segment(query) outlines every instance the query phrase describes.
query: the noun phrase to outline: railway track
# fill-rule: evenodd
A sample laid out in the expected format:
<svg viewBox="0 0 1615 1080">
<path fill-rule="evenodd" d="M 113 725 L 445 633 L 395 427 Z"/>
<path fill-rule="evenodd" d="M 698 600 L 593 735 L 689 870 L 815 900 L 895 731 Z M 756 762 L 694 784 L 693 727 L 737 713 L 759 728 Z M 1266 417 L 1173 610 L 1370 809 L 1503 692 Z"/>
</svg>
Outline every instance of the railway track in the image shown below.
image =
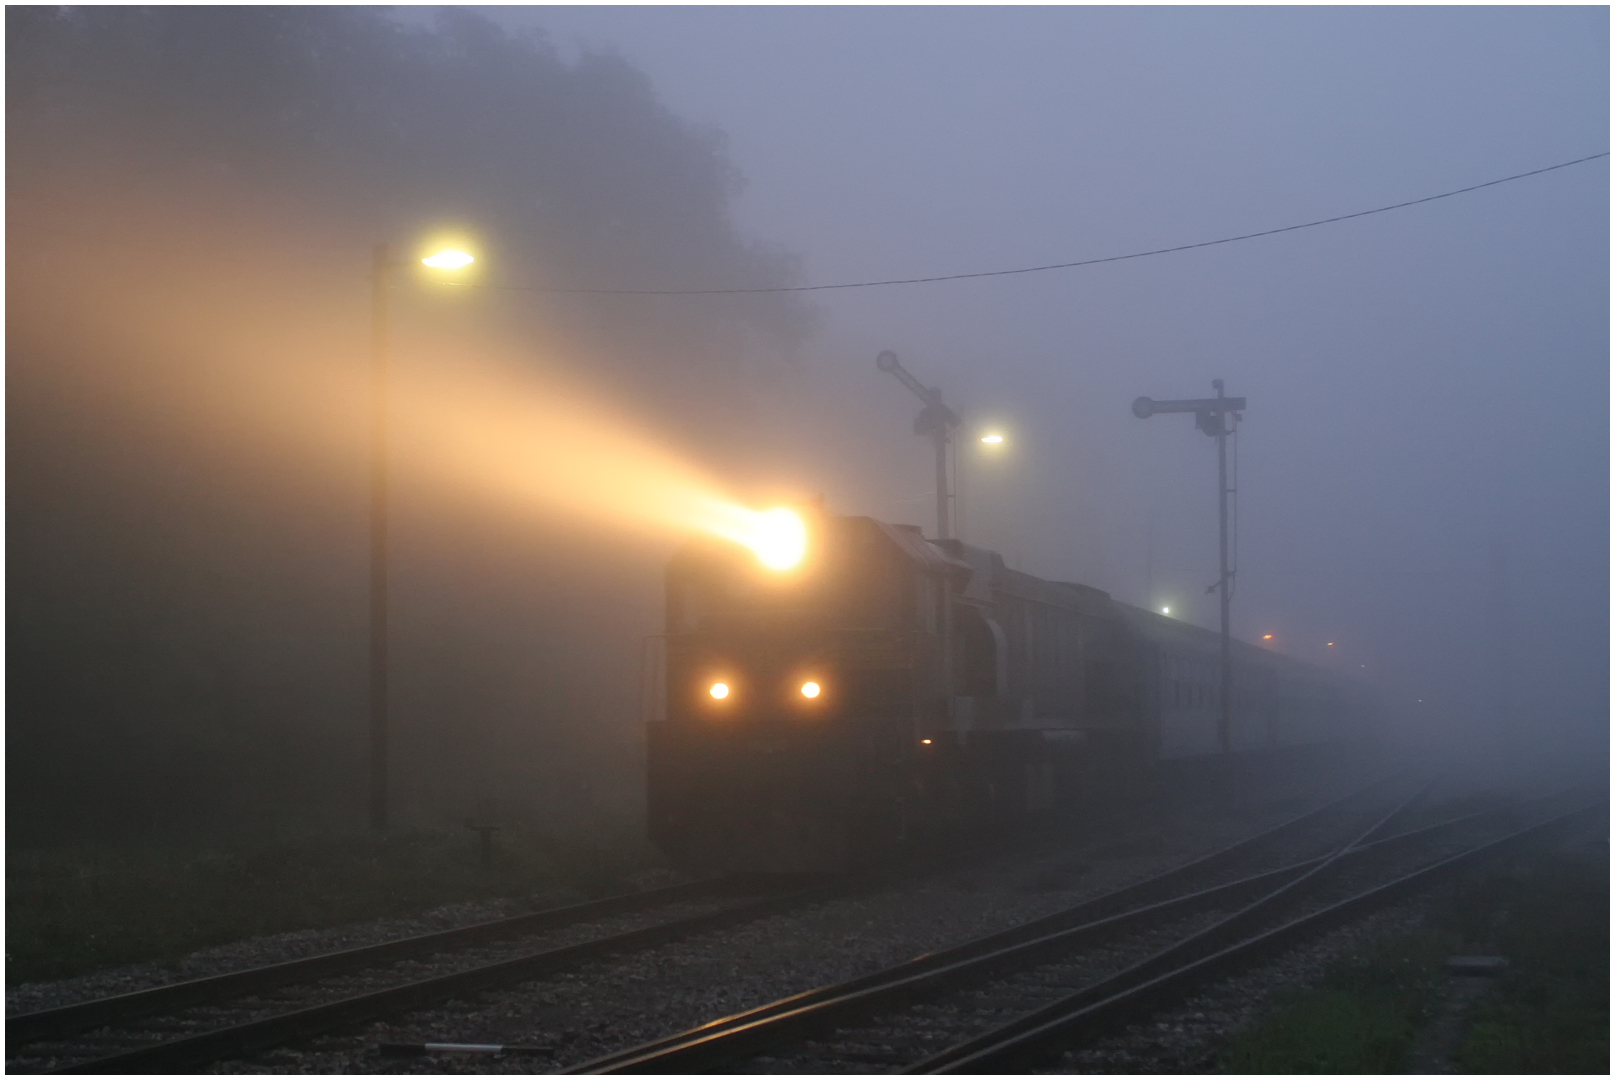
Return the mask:
<svg viewBox="0 0 1615 1080">
<path fill-rule="evenodd" d="M 1210 982 L 1266 958 L 1298 942 L 1393 901 L 1485 857 L 1604 812 L 1602 806 L 1573 811 L 1470 846 L 1438 860 L 1371 885 L 1356 885 L 1306 908 L 1279 909 L 1265 927 L 1220 948 L 1215 935 L 1206 935 L 1206 940 L 1182 943 L 1188 956 L 1161 954 L 1162 963 L 1146 962 L 1101 983 L 1089 986 L 981 1035 L 904 1067 L 904 1073 L 973 1073 L 1030 1068 L 1178 1000 Z M 1205 955 L 1193 956 L 1193 946 L 1201 946 Z"/>
<path fill-rule="evenodd" d="M 1429 883 L 1438 876 L 1572 820 L 1587 809 L 1528 823 L 1531 807 L 1493 809 L 1401 831 L 1392 828 L 1418 800 L 1416 795 L 1361 827 L 1337 804 L 1167 875 L 1021 927 L 949 949 L 862 978 L 787 998 L 674 1036 L 577 1065 L 568 1072 L 830 1071 L 1003 1072 L 1034 1067 L 1043 1059 L 1190 992 L 1193 988 L 1298 939 Z M 1226 874 L 1260 847 L 1326 822 L 1357 829 L 1326 853 L 1209 885 L 1207 879 Z M 1179 890 L 1169 899 L 1149 899 L 1152 892 Z"/>
<path fill-rule="evenodd" d="M 828 894 L 829 885 L 757 875 L 736 875 L 625 895 L 135 992 L 6 1018 L 8 1071 L 79 1072 L 152 1072 L 186 1070 L 455 996 L 519 982 L 603 956 L 646 948 L 772 914 Z M 557 943 L 556 931 L 591 932 L 580 940 Z"/>
<path fill-rule="evenodd" d="M 786 887 L 779 879 L 754 876 L 716 879 L 477 925 L 8 1018 L 10 1071 L 94 1072 L 180 1071 L 252 1056 L 277 1046 L 302 1043 L 318 1036 L 580 967 L 602 957 L 623 956 L 689 937 L 707 935 L 856 890 L 849 880 Z M 1253 866 L 1328 848 L 1330 833 L 1372 811 L 1373 785 L 1175 869 L 1098 898 L 1063 915 L 1066 923 L 1145 904 L 1233 879 Z M 1031 936 L 1060 922 L 1055 916 L 1011 932 Z M 583 939 L 558 942 L 553 935 L 569 928 Z"/>
</svg>

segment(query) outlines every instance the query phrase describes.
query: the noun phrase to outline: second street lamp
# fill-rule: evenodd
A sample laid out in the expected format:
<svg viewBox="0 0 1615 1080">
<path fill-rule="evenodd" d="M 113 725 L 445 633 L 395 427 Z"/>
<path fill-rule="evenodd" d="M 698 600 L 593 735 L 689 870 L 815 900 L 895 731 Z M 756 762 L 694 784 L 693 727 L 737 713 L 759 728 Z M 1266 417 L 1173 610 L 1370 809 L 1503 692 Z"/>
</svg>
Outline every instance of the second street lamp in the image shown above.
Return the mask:
<svg viewBox="0 0 1615 1080">
<path fill-rule="evenodd" d="M 372 829 L 385 830 L 389 822 L 388 774 L 389 751 L 388 562 L 388 417 L 387 398 L 389 355 L 388 326 L 388 296 L 392 271 L 402 265 L 393 259 L 389 244 L 379 242 L 372 251 L 372 320 L 370 578 L 369 743 L 369 818 Z M 423 265 L 436 269 L 461 270 L 475 261 L 473 256 L 456 249 L 443 249 L 420 260 Z"/>
<path fill-rule="evenodd" d="M 991 502 L 988 492 L 994 488 L 1002 492 L 1005 478 L 1001 472 L 995 477 L 988 471 L 990 467 L 1002 468 L 1011 445 L 1002 431 L 996 428 L 986 428 L 974 439 L 957 441 L 954 449 L 953 466 L 953 503 L 952 528 L 956 537 L 964 538 L 968 509 L 981 516 L 983 507 Z M 976 542 L 982 542 L 981 528 L 978 524 Z M 996 485 L 989 483 L 989 476 L 997 480 Z M 983 515 L 985 521 L 995 520 L 989 515 Z M 998 504 L 1002 512 L 1003 503 L 1001 494 Z"/>
</svg>

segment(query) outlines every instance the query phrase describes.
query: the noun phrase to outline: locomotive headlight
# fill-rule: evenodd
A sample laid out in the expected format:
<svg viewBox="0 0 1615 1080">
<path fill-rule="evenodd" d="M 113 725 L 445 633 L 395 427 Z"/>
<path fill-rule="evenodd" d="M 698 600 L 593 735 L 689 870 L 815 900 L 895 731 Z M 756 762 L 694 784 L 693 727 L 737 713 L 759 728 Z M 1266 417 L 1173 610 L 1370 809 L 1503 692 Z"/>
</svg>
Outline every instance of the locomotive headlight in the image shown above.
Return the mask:
<svg viewBox="0 0 1615 1080">
<path fill-rule="evenodd" d="M 817 682 L 813 681 L 805 681 L 800 688 L 800 692 L 803 697 L 809 699 L 814 699 L 820 696 L 821 688 Z"/>
<path fill-rule="evenodd" d="M 807 540 L 806 526 L 798 514 L 788 509 L 778 508 L 762 514 L 757 519 L 755 533 L 750 543 L 764 565 L 775 570 L 790 570 L 801 562 L 806 552 Z"/>
<path fill-rule="evenodd" d="M 729 697 L 731 690 L 728 684 L 722 681 L 718 681 L 711 684 L 708 690 L 709 695 L 716 700 L 723 700 Z"/>
</svg>

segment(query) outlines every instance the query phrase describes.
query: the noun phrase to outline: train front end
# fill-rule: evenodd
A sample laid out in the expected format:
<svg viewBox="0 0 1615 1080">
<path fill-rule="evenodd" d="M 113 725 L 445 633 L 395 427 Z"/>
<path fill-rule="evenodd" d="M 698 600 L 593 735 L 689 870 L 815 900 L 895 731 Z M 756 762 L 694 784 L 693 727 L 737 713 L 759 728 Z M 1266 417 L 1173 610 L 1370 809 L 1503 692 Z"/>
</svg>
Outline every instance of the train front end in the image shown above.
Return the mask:
<svg viewBox="0 0 1615 1080">
<path fill-rule="evenodd" d="M 795 561 L 776 559 L 735 542 L 692 541 L 671 560 L 667 577 L 665 716 L 647 724 L 648 805 L 650 836 L 679 866 L 700 870 L 827 871 L 858 865 L 901 840 L 908 821 L 903 793 L 911 786 L 917 702 L 922 702 L 938 647 L 915 614 L 938 603 L 946 570 L 943 558 L 917 536 L 868 519 L 832 517 L 804 510 L 803 545 Z"/>
</svg>

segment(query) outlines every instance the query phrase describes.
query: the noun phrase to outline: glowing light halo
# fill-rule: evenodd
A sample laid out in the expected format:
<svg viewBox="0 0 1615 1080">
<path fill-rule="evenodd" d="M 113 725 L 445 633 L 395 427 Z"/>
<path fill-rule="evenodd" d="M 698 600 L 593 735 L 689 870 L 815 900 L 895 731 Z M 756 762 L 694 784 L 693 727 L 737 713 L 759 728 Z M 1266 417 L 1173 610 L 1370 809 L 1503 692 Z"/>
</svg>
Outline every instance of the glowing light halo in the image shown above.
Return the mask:
<svg viewBox="0 0 1615 1080">
<path fill-rule="evenodd" d="M 730 688 L 725 682 L 717 681 L 710 686 L 708 692 L 711 697 L 717 700 L 724 700 L 730 695 Z"/>
<path fill-rule="evenodd" d="M 421 260 L 422 264 L 437 269 L 458 270 L 470 265 L 475 261 L 474 256 L 460 250 L 450 248 L 438 252 Z"/>
<path fill-rule="evenodd" d="M 803 683 L 799 690 L 802 696 L 809 699 L 817 698 L 821 692 L 820 684 L 815 681 L 810 680 Z"/>
<path fill-rule="evenodd" d="M 757 535 L 751 545 L 764 565 L 777 570 L 789 569 L 800 563 L 805 555 L 807 540 L 805 524 L 799 515 L 787 509 L 778 508 L 766 512 L 759 517 Z"/>
</svg>

